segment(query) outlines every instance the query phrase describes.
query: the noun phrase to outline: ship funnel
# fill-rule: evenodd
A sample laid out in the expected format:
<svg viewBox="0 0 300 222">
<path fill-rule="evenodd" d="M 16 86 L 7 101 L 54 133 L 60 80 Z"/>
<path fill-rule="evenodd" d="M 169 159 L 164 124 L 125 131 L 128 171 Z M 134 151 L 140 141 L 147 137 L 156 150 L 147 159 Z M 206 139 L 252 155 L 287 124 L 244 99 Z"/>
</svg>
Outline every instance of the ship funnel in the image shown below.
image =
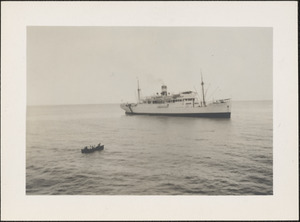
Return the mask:
<svg viewBox="0 0 300 222">
<path fill-rule="evenodd" d="M 161 90 L 161 94 L 162 96 L 166 96 L 167 94 L 167 86 L 166 85 L 162 85 Z"/>
</svg>

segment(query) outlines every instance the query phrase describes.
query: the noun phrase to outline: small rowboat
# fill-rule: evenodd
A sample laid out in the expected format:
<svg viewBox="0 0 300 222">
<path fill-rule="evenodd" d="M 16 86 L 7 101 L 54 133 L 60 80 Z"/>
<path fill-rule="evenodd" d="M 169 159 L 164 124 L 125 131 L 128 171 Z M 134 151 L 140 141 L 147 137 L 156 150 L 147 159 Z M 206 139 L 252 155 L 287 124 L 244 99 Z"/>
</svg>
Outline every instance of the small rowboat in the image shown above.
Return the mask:
<svg viewBox="0 0 300 222">
<path fill-rule="evenodd" d="M 100 151 L 104 149 L 104 145 L 97 144 L 99 145 L 95 146 L 91 146 L 89 149 L 87 146 L 82 149 L 81 150 L 82 153 L 93 153 L 95 151 Z"/>
</svg>

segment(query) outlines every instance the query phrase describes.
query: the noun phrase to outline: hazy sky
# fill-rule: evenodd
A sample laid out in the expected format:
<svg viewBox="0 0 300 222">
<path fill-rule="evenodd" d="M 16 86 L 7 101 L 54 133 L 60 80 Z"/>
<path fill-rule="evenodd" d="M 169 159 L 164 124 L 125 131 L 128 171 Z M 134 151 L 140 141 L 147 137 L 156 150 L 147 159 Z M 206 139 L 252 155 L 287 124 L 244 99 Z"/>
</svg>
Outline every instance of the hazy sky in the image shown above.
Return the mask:
<svg viewBox="0 0 300 222">
<path fill-rule="evenodd" d="M 235 100 L 272 100 L 272 28 L 232 28 L 174 27 L 27 27 L 27 105 L 85 104 L 115 103 L 126 102 L 136 102 L 137 77 L 139 78 L 142 96 L 148 96 L 160 91 L 161 84 L 167 84 L 169 92 L 177 92 L 185 90 L 197 90 L 200 94 L 201 70 L 204 78 L 207 100 L 225 98 L 231 98 Z"/>
</svg>

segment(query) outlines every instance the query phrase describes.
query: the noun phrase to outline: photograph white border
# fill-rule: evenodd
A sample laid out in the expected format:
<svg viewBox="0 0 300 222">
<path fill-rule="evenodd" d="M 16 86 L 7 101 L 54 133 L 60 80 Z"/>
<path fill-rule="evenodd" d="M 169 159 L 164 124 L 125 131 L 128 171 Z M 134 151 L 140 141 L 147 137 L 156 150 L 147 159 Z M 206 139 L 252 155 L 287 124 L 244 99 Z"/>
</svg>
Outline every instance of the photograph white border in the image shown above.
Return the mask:
<svg viewBox="0 0 300 222">
<path fill-rule="evenodd" d="M 298 93 L 297 2 L 192 2 L 1 2 L 1 137 L 1 220 L 8 220 L 246 220 L 298 220 Z M 231 27 L 273 27 L 273 170 L 273 195 L 267 196 L 106 196 L 54 196 L 26 195 L 26 40 L 26 30 L 27 26 L 164 26 Z"/>
</svg>

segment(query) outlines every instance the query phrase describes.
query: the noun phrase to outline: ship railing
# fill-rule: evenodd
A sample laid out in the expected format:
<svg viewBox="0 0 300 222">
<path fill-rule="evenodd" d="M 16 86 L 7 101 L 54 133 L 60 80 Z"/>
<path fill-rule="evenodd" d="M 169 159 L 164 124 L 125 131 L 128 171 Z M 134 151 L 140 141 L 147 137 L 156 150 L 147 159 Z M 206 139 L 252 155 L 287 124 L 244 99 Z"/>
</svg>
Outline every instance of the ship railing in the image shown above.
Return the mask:
<svg viewBox="0 0 300 222">
<path fill-rule="evenodd" d="M 227 99 L 219 99 L 206 102 L 209 103 L 216 103 L 214 104 L 219 103 L 224 103 L 232 99 L 228 98 L 225 98 Z"/>
</svg>

